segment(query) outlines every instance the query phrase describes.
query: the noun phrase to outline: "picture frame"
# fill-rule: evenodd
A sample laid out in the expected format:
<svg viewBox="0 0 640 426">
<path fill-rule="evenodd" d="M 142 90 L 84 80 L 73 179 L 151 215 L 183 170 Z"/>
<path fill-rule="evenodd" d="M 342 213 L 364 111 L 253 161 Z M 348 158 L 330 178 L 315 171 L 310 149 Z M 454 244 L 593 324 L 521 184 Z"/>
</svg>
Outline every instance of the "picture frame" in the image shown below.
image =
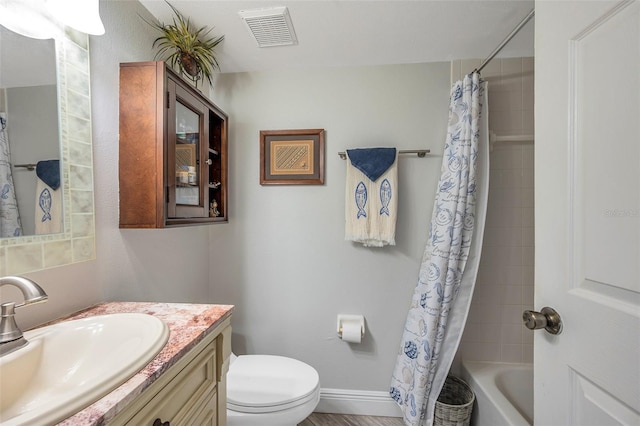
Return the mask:
<svg viewBox="0 0 640 426">
<path fill-rule="evenodd" d="M 297 129 L 295 130 L 266 130 L 260 131 L 260 185 L 324 185 L 325 155 L 325 129 Z"/>
</svg>

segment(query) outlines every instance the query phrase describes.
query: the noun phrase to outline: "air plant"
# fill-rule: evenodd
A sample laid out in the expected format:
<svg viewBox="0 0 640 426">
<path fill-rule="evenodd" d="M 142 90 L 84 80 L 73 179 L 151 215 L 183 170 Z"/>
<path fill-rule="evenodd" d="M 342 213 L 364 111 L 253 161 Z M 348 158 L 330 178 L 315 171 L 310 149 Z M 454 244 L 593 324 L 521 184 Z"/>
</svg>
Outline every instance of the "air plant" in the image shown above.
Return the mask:
<svg viewBox="0 0 640 426">
<path fill-rule="evenodd" d="M 185 18 L 176 8 L 167 1 L 175 15 L 172 24 L 168 24 L 144 21 L 153 27 L 161 31 L 162 35 L 155 39 L 152 46 L 159 49 L 155 56 L 155 60 L 167 56 L 164 60 L 172 66 L 187 74 L 197 86 L 198 81 L 204 76 L 212 86 L 213 71 L 220 68 L 214 53 L 214 48 L 223 41 L 224 35 L 217 37 L 209 36 L 212 28 L 208 30 L 206 26 L 196 29 L 189 18 Z"/>
</svg>

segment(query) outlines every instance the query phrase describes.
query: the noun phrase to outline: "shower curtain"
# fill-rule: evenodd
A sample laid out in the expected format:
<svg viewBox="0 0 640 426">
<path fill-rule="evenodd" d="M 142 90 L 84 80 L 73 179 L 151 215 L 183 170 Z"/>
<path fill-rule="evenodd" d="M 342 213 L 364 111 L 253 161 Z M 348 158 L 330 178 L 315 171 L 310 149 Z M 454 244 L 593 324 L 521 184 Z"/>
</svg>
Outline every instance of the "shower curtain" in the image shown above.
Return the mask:
<svg viewBox="0 0 640 426">
<path fill-rule="evenodd" d="M 435 405 L 458 347 L 466 319 L 476 278 L 484 228 L 488 190 L 489 157 L 486 83 L 481 81 L 478 73 L 472 73 L 456 83 L 451 90 L 448 129 L 439 181 L 433 209 L 428 239 L 420 269 L 418 282 L 412 298 L 391 382 L 390 395 L 401 406 L 406 426 L 432 425 Z"/>
<path fill-rule="evenodd" d="M 0 113 L 0 237 L 16 237 L 22 235 L 22 231 L 12 174 L 10 153 L 8 137 L 6 129 L 7 125 L 7 113 Z"/>
</svg>

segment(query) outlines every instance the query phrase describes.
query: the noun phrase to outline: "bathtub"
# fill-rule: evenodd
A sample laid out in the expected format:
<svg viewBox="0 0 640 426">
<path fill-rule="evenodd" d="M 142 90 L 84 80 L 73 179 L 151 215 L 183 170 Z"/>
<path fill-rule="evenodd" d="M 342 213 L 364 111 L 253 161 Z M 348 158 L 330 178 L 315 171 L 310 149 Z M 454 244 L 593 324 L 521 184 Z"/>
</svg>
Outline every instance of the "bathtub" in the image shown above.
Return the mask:
<svg viewBox="0 0 640 426">
<path fill-rule="evenodd" d="M 472 414 L 471 426 L 529 426 L 533 425 L 533 364 L 488 363 L 490 362 L 462 361 L 462 378 L 473 388 L 476 398 Z"/>
</svg>

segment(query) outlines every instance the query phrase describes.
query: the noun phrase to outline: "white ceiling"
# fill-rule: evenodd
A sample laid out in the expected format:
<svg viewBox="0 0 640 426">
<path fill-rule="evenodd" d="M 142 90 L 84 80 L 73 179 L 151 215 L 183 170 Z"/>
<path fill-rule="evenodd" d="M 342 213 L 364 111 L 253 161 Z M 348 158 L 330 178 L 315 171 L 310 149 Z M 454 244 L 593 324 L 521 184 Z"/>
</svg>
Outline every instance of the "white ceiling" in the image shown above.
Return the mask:
<svg viewBox="0 0 640 426">
<path fill-rule="evenodd" d="M 357 66 L 446 61 L 455 59 L 486 58 L 534 7 L 534 0 L 377 0 L 373 1 L 341 0 L 303 0 L 289 1 L 267 0 L 250 1 L 196 0 L 170 0 L 172 4 L 198 27 L 213 27 L 212 35 L 225 35 L 225 40 L 215 49 L 222 72 L 231 72 L 318 67 Z M 298 45 L 259 48 L 240 17 L 238 11 L 287 5 L 298 40 Z M 534 27 L 532 19 L 498 56 L 504 57 L 533 56 L 533 39 Z M 140 0 L 143 5 L 162 22 L 169 23 L 172 19 L 172 11 L 164 0 Z"/>
</svg>

